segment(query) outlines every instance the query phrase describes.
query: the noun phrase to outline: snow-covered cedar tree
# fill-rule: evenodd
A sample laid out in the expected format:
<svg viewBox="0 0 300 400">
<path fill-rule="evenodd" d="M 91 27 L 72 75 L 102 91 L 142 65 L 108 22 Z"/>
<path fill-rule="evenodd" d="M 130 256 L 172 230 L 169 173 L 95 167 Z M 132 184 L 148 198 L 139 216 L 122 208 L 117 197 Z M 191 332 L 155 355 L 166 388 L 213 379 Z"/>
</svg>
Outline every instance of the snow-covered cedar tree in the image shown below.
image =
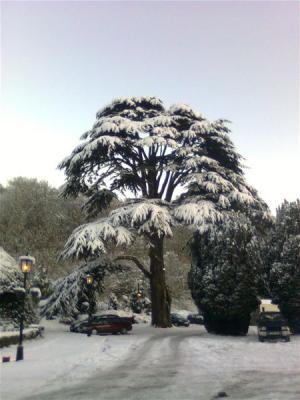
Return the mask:
<svg viewBox="0 0 300 400">
<path fill-rule="evenodd" d="M 84 264 L 78 267 L 70 274 L 65 277 L 57 279 L 53 284 L 53 292 L 41 308 L 41 314 L 48 319 L 51 319 L 57 316 L 64 318 L 76 318 L 78 314 L 87 312 L 90 305 L 91 311 L 94 314 L 96 305 L 95 297 L 97 293 L 102 290 L 102 285 L 106 272 L 112 272 L 118 267 L 110 264 L 110 263 L 103 259 L 95 259 Z M 86 275 L 91 274 L 94 278 L 93 287 L 86 286 Z"/>
<path fill-rule="evenodd" d="M 100 210 L 121 194 L 127 198 L 125 203 L 106 217 L 81 226 L 75 229 L 65 245 L 63 258 L 75 257 L 82 258 L 98 255 L 106 252 L 106 247 L 109 242 L 121 246 L 129 246 L 139 236 L 143 236 L 148 247 L 149 269 L 135 257 L 130 258 L 150 281 L 152 312 L 152 325 L 160 327 L 171 327 L 170 314 L 171 298 L 166 285 L 164 258 L 164 239 L 172 236 L 172 229 L 177 224 L 186 224 L 203 233 L 207 226 L 222 219 L 222 215 L 232 208 L 246 209 L 253 206 L 261 218 L 268 217 L 267 207 L 258 197 L 256 192 L 244 180 L 240 156 L 236 151 L 230 139 L 227 121 L 221 120 L 210 122 L 186 104 L 179 104 L 166 109 L 160 99 L 153 97 L 132 97 L 130 98 L 118 98 L 97 113 L 94 126 L 81 137 L 81 142 L 68 157 L 61 162 L 60 167 L 66 173 L 66 181 L 63 192 L 65 196 L 76 196 L 82 193 L 89 198 L 89 204 Z M 128 255 L 124 255 L 128 261 Z"/>
<path fill-rule="evenodd" d="M 2 320 L 11 320 L 14 326 L 19 326 L 21 314 L 23 311 L 24 291 L 23 286 L 23 275 L 14 259 L 0 246 L 0 315 Z M 32 300 L 32 297 L 27 293 L 25 304 L 24 316 L 25 318 L 25 326 L 29 324 L 38 322 L 38 318 L 37 311 Z"/>
<path fill-rule="evenodd" d="M 287 319 L 291 328 L 294 333 L 300 333 L 300 200 L 290 203 L 286 201 L 278 208 L 277 213 L 275 226 L 272 237 L 270 241 L 271 256 L 270 275 L 270 290 L 273 300 L 278 303 L 282 312 Z"/>
<path fill-rule="evenodd" d="M 258 307 L 258 287 L 262 265 L 261 248 L 261 240 L 248 217 L 237 212 L 224 218 L 222 222 L 215 225 L 203 234 L 196 233 L 191 244 L 192 256 L 192 266 L 189 276 L 189 283 L 194 301 L 203 313 L 205 326 L 208 331 L 213 333 L 238 335 L 247 333 L 250 321 L 250 313 Z"/>
</svg>

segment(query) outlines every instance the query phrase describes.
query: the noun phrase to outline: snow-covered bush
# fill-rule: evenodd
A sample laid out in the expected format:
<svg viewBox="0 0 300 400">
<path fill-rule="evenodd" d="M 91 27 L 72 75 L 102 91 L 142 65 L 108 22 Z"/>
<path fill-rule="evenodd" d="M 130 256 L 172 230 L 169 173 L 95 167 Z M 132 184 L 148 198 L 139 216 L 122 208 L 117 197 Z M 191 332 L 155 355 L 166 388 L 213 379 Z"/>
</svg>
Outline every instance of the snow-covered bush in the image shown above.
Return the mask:
<svg viewBox="0 0 300 400">
<path fill-rule="evenodd" d="M 221 334 L 229 334 L 238 335 L 247 333 L 250 320 L 250 314 L 258 305 L 257 295 L 262 265 L 261 250 L 261 241 L 250 221 L 247 217 L 237 214 L 232 215 L 200 236 L 198 232 L 191 243 L 192 259 L 192 266 L 189 275 L 189 285 L 191 289 L 192 296 L 198 307 L 203 312 L 206 329 L 210 332 Z"/>
<path fill-rule="evenodd" d="M 23 285 L 23 275 L 14 259 L 0 246 L 0 315 L 2 320 L 10 320 L 12 324 L 16 327 L 19 325 L 22 311 L 23 313 L 23 306 L 25 291 Z M 37 311 L 28 292 L 25 298 L 24 320 L 25 326 L 31 323 L 38 322 L 38 318 Z"/>
<path fill-rule="evenodd" d="M 35 299 L 40 300 L 42 295 L 41 296 L 41 292 L 40 288 L 36 287 L 32 287 L 31 289 L 30 287 L 30 292 L 31 296 Z"/>
</svg>

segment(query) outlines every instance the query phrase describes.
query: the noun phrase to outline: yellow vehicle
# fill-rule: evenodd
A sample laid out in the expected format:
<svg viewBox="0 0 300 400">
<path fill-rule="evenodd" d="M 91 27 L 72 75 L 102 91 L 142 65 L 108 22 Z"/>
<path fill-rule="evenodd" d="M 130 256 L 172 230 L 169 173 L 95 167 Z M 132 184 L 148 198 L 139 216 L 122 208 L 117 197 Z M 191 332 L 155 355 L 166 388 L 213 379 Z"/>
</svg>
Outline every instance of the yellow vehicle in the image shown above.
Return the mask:
<svg viewBox="0 0 300 400">
<path fill-rule="evenodd" d="M 262 300 L 260 306 L 260 313 L 265 312 L 276 312 L 280 313 L 280 309 L 279 309 L 278 305 L 274 304 L 272 304 L 270 300 Z"/>
</svg>

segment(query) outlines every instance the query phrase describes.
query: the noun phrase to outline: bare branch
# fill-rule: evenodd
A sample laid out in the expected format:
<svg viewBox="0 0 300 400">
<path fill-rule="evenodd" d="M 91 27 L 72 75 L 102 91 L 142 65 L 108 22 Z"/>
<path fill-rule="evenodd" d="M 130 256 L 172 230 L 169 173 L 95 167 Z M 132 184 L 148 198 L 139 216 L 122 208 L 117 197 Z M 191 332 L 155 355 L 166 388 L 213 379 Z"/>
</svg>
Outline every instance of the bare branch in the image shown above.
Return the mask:
<svg viewBox="0 0 300 400">
<path fill-rule="evenodd" d="M 125 260 L 134 262 L 136 266 L 141 270 L 146 277 L 150 279 L 151 275 L 151 274 L 146 268 L 138 259 L 137 257 L 128 255 L 122 255 L 117 257 L 113 260 L 116 261 Z"/>
</svg>

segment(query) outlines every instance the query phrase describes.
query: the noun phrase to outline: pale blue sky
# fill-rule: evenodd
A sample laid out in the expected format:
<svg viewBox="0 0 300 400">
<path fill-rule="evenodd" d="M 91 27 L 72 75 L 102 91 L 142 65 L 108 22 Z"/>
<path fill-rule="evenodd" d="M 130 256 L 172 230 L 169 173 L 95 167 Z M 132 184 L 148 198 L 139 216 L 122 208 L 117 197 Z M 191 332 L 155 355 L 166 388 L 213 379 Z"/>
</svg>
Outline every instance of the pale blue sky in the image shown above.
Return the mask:
<svg viewBox="0 0 300 400">
<path fill-rule="evenodd" d="M 134 95 L 157 95 L 168 105 L 180 102 L 187 103 L 211 119 L 222 117 L 232 120 L 232 138 L 238 150 L 246 159 L 247 169 L 246 176 L 273 210 L 285 198 L 292 200 L 300 196 L 299 167 L 299 2 L 289 1 L 229 2 L 225 1 L 163 2 L 28 2 L 1 2 L 2 35 L 1 39 L 2 97 L 3 119 L 0 164 L 0 181 L 3 185 L 12 177 L 19 175 L 45 179 L 57 186 L 63 183 L 63 174 L 55 169 L 57 165 L 78 143 L 80 135 L 91 127 L 97 110 L 116 97 Z"/>
</svg>

